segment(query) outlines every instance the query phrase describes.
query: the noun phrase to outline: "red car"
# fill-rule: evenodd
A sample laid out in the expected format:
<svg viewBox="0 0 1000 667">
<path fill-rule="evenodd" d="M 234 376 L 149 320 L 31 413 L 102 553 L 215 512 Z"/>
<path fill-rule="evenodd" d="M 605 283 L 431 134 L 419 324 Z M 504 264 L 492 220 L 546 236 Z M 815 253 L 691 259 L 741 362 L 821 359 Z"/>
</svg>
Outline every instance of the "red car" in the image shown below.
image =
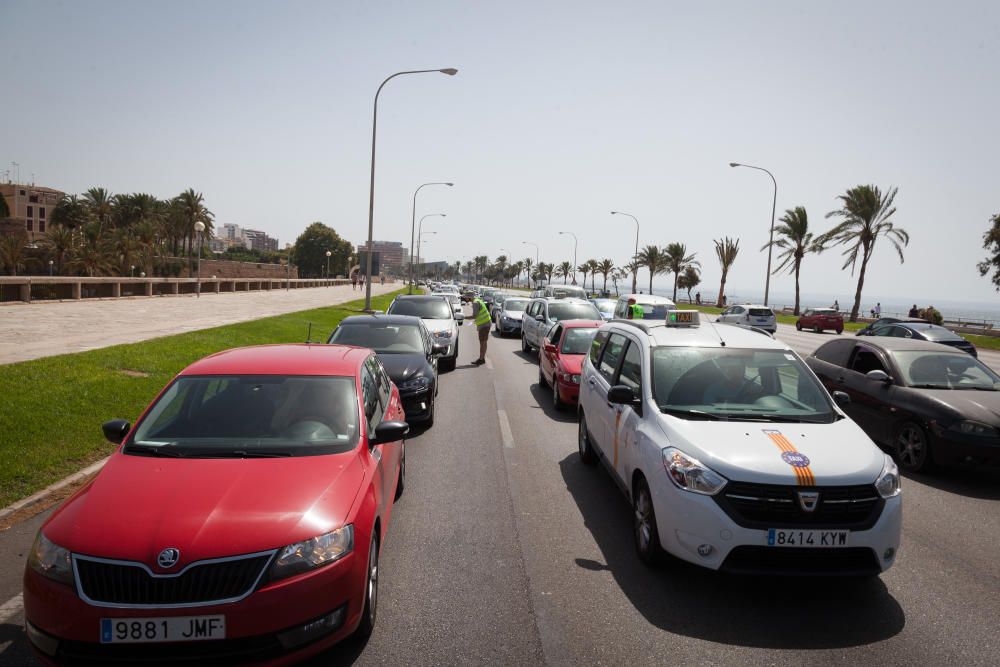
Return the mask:
<svg viewBox="0 0 1000 667">
<path fill-rule="evenodd" d="M 567 405 L 576 405 L 578 401 L 580 376 L 584 356 L 589 353 L 591 343 L 599 327 L 604 323 L 600 320 L 566 320 L 555 323 L 545 336 L 539 359 L 539 386 L 552 388 L 553 404 L 557 411 Z"/>
<path fill-rule="evenodd" d="M 97 477 L 67 500 L 41 527 L 28 559 L 22 586 L 27 635 L 38 657 L 48 664 L 195 663 L 283 664 L 319 652 L 353 633 L 369 635 L 376 619 L 379 548 L 386 535 L 394 500 L 402 492 L 405 479 L 404 435 L 408 431 L 398 393 L 371 349 L 334 345 L 273 345 L 230 350 L 207 357 L 187 367 L 161 393 L 133 427 L 121 419 L 103 424 L 105 437 L 119 445 Z"/>
<path fill-rule="evenodd" d="M 815 308 L 808 309 L 801 314 L 795 326 L 798 331 L 805 329 L 812 329 L 814 332 L 819 333 L 825 330 L 834 330 L 837 334 L 841 334 L 844 329 L 844 322 L 843 317 L 838 311 L 831 308 Z"/>
</svg>

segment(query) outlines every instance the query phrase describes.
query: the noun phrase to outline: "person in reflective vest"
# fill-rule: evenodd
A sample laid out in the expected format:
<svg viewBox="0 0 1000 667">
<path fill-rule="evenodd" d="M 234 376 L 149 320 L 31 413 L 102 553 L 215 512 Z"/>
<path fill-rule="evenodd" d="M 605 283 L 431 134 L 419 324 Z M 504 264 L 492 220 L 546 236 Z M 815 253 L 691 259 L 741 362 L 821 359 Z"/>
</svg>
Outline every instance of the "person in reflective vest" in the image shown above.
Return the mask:
<svg viewBox="0 0 1000 667">
<path fill-rule="evenodd" d="M 644 310 L 642 306 L 636 303 L 634 299 L 630 299 L 628 311 L 627 310 L 628 319 L 639 320 L 644 319 Z"/>
<path fill-rule="evenodd" d="M 472 302 L 473 312 L 473 320 L 478 332 L 479 342 L 479 358 L 471 363 L 477 366 L 485 364 L 485 359 L 488 341 L 492 322 L 489 310 L 484 301 L 480 297 L 475 297 Z"/>
</svg>

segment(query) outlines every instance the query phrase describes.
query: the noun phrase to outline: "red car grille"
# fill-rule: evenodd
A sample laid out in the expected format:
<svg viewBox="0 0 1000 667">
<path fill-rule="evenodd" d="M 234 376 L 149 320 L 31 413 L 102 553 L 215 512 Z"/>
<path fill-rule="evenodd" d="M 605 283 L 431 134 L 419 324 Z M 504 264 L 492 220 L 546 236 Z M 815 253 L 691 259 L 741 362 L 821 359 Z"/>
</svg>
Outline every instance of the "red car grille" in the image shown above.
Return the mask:
<svg viewBox="0 0 1000 667">
<path fill-rule="evenodd" d="M 79 589 L 84 598 L 99 605 L 118 606 L 150 606 L 207 604 L 240 599 L 252 591 L 272 557 L 271 552 L 191 565 L 177 575 L 154 576 L 140 564 L 94 560 L 84 556 L 74 556 Z"/>
</svg>

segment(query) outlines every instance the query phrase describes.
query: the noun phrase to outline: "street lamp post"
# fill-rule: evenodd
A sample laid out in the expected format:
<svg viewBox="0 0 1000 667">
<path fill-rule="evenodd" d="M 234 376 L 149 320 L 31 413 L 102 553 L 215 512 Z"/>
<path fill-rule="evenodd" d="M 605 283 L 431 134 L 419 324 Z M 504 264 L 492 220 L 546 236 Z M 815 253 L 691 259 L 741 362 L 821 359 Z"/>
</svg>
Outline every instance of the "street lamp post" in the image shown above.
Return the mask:
<svg viewBox="0 0 1000 667">
<path fill-rule="evenodd" d="M 618 214 L 630 217 L 635 221 L 636 227 L 636 231 L 635 248 L 633 258 L 633 262 L 637 261 L 638 253 L 639 225 L 639 221 L 632 215 L 628 213 L 617 211 L 611 211 L 611 214 Z M 633 272 L 632 293 L 636 293 L 637 289 L 637 271 Z"/>
<path fill-rule="evenodd" d="M 734 162 L 729 163 L 731 167 L 745 167 L 765 172 L 769 175 L 773 183 L 773 192 L 772 209 L 768 253 L 767 271 L 765 283 L 764 305 L 767 306 L 769 302 L 769 284 L 771 272 L 774 224 L 775 219 L 777 186 L 776 179 L 770 171 L 762 167 Z"/>
<path fill-rule="evenodd" d="M 421 258 L 420 249 L 420 245 L 422 237 L 422 221 L 428 217 L 448 217 L 443 213 L 433 213 L 431 214 L 427 214 L 421 217 L 418 223 L 417 242 L 417 246 L 416 261 L 419 262 Z M 411 270 L 411 290 L 412 286 L 413 275 Z M 411 256 L 411 268 L 413 264 L 413 260 Z M 411 255 L 413 249 L 411 246 Z"/>
<path fill-rule="evenodd" d="M 134 273 L 135 267 L 134 265 L 130 265 L 130 277 L 134 277 Z M 50 261 L 50 267 L 51 265 L 51 259 Z"/>
<path fill-rule="evenodd" d="M 196 297 L 200 298 L 201 285 L 200 280 L 201 280 L 200 271 L 201 254 L 203 242 L 203 235 L 205 228 L 205 224 L 201 221 L 197 221 L 194 226 L 195 231 L 198 233 L 199 238 L 197 270 Z"/>
<path fill-rule="evenodd" d="M 562 235 L 567 234 L 572 236 L 574 240 L 574 250 L 573 269 L 572 284 L 576 286 L 576 278 L 575 278 L 577 263 L 577 246 L 578 242 L 577 238 L 575 234 L 571 232 L 560 231 L 559 234 Z"/>
<path fill-rule="evenodd" d="M 370 277 L 372 266 L 374 195 L 376 155 L 376 141 L 378 98 L 382 89 L 388 81 L 398 76 L 411 74 L 430 73 L 438 72 L 452 76 L 456 74 L 458 70 L 453 68 L 437 69 L 406 71 L 398 72 L 387 77 L 380 85 L 374 98 L 371 157 L 369 214 L 367 246 L 369 250 L 367 254 L 366 265 L 366 274 L 369 278 L 366 283 L 365 306 L 365 311 L 371 311 L 371 282 Z"/>
<path fill-rule="evenodd" d="M 51 278 L 54 275 L 53 272 L 54 261 L 50 259 L 48 262 L 49 269 Z"/>
<path fill-rule="evenodd" d="M 430 234 L 435 234 L 438 232 L 434 231 L 423 232 L 421 231 L 418 235 L 418 242 L 417 240 L 418 246 L 417 250 L 418 252 L 418 259 L 420 256 L 420 252 L 422 244 L 422 236 Z"/>
<path fill-rule="evenodd" d="M 536 251 L 536 263 L 535 261 L 536 270 L 539 263 L 539 248 L 538 244 L 531 242 L 526 241 L 522 241 L 522 244 L 531 245 L 535 247 Z M 529 274 L 529 285 L 531 280 L 531 276 Z"/>
<path fill-rule="evenodd" d="M 329 286 L 330 272 L 330 260 L 332 253 L 329 249 L 325 253 L 327 262 L 326 263 L 326 272 L 327 286 Z"/>
<path fill-rule="evenodd" d="M 414 274 L 413 266 L 414 260 L 414 246 L 415 240 L 414 236 L 415 220 L 415 210 L 417 194 L 423 187 L 431 185 L 443 185 L 451 187 L 455 184 L 449 182 L 429 182 L 421 185 L 415 190 L 413 198 L 413 204 L 411 214 L 411 220 L 410 269 L 409 273 L 410 283 L 408 293 L 413 294 Z"/>
</svg>

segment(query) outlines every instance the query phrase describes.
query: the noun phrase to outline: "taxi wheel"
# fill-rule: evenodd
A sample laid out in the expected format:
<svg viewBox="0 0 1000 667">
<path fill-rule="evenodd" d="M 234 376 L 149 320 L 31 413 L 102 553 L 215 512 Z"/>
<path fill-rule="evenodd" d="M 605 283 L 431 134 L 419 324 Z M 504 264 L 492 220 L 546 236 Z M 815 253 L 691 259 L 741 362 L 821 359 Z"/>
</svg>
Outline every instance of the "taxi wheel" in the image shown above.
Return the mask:
<svg viewBox="0 0 1000 667">
<path fill-rule="evenodd" d="M 925 472 L 932 466 L 932 459 L 928 439 L 923 429 L 917 424 L 913 422 L 905 422 L 897 429 L 893 443 L 897 461 L 900 467 L 909 472 Z"/>
<path fill-rule="evenodd" d="M 373 534 L 370 545 L 366 580 L 365 585 L 365 602 L 361 621 L 356 631 L 356 635 L 365 640 L 370 637 L 374 628 L 377 615 L 379 566 L 378 565 L 379 549 L 377 533 L 377 527 L 373 527 Z"/>
<path fill-rule="evenodd" d="M 543 387 L 547 387 L 548 383 L 546 380 L 541 367 L 541 364 L 539 364 L 538 377 L 538 382 L 539 386 Z"/>
<path fill-rule="evenodd" d="M 578 416 L 579 417 L 578 438 L 578 448 L 581 461 L 587 465 L 594 465 L 596 462 L 596 457 L 591 443 L 584 413 L 581 411 Z"/>
<path fill-rule="evenodd" d="M 796 322 L 795 326 L 797 331 L 801 331 L 802 329 L 802 327 L 800 322 Z"/>
<path fill-rule="evenodd" d="M 405 467 L 406 463 L 405 458 L 405 442 L 401 444 L 400 461 L 398 470 L 396 491 L 394 498 L 394 502 L 398 500 L 403 494 L 405 487 Z"/>
<path fill-rule="evenodd" d="M 639 558 L 643 563 L 649 566 L 655 566 L 660 562 L 662 551 L 659 539 L 654 509 L 650 492 L 644 479 L 640 478 L 635 482 L 633 505 L 634 538 L 636 551 Z"/>
</svg>

